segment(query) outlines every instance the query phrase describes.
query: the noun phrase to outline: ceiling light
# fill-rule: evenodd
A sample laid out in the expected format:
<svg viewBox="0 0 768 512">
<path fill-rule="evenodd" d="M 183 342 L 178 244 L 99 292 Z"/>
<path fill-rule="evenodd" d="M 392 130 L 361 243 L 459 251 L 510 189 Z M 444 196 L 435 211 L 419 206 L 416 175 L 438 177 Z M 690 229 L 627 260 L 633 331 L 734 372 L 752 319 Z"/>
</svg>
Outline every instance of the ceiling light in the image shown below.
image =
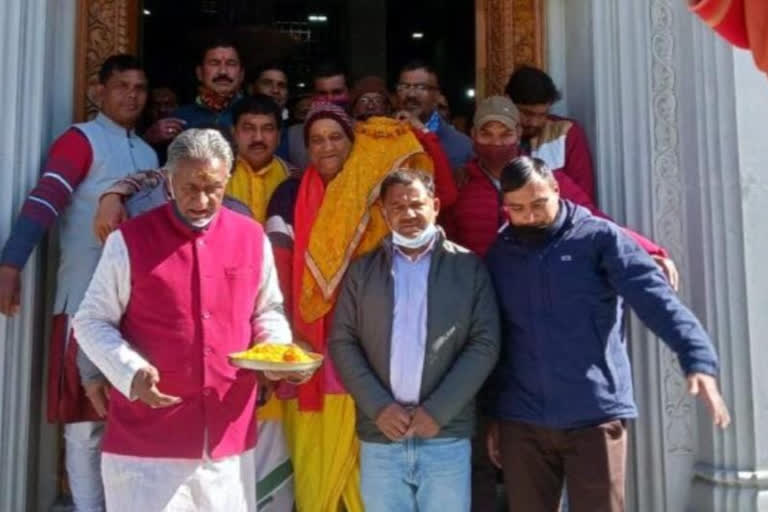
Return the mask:
<svg viewBox="0 0 768 512">
<path fill-rule="evenodd" d="M 422 39 L 424 36 L 425 35 L 421 32 L 415 32 L 412 34 L 412 38 L 415 39 Z"/>
<path fill-rule="evenodd" d="M 473 88 L 469 88 L 468 90 L 467 88 L 466 94 L 468 98 L 475 98 L 475 89 Z"/>
<path fill-rule="evenodd" d="M 312 22 L 323 23 L 327 22 L 327 16 L 325 15 L 309 15 L 308 17 L 308 21 Z"/>
<path fill-rule="evenodd" d="M 146 17 L 147 16 L 151 15 L 151 11 L 148 9 L 143 9 L 143 13 Z"/>
</svg>

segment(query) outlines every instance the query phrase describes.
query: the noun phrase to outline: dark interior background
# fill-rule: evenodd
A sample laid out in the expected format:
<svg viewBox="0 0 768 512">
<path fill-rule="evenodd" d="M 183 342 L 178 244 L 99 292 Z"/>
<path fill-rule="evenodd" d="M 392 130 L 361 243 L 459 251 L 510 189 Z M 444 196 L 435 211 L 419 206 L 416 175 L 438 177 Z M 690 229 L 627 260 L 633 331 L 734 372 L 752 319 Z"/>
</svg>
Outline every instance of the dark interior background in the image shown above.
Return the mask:
<svg viewBox="0 0 768 512">
<path fill-rule="evenodd" d="M 289 67 L 292 94 L 309 89 L 312 63 L 330 57 L 344 66 L 352 80 L 369 73 L 385 77 L 391 88 L 396 81 L 398 68 L 413 57 L 429 61 L 438 69 L 442 87 L 454 114 L 470 114 L 474 103 L 466 92 L 474 87 L 475 59 L 474 0 L 143 0 L 140 49 L 153 86 L 169 86 L 177 92 L 182 103 L 193 99 L 196 89 L 194 71 L 202 42 L 216 34 L 222 33 L 236 39 L 242 50 L 247 72 L 247 83 L 251 81 L 256 70 L 265 62 L 280 60 Z M 310 22 L 308 16 L 325 16 L 325 22 Z M 413 39 L 413 33 L 423 33 L 423 39 Z"/>
</svg>

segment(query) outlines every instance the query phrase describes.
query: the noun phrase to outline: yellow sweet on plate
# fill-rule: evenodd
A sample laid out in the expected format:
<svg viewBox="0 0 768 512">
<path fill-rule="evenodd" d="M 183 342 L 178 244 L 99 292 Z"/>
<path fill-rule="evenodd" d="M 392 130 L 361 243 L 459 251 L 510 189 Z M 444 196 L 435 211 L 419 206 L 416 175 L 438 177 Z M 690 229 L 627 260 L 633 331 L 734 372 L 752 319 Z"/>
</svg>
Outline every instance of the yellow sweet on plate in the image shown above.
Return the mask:
<svg viewBox="0 0 768 512">
<path fill-rule="evenodd" d="M 301 363 L 308 363 L 315 360 L 297 345 L 291 344 L 260 343 L 255 345 L 248 350 L 237 354 L 232 354 L 235 358 L 255 361 L 276 362 Z"/>
</svg>

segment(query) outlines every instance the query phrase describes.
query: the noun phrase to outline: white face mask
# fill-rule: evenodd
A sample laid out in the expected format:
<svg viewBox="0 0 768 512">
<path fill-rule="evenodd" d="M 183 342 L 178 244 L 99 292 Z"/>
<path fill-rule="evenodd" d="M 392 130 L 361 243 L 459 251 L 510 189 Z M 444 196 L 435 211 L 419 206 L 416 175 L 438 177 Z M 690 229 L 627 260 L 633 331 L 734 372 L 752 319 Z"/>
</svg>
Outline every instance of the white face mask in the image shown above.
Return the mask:
<svg viewBox="0 0 768 512">
<path fill-rule="evenodd" d="M 395 245 L 409 249 L 417 249 L 425 246 L 432 242 L 438 231 L 434 224 L 429 224 L 420 234 L 413 238 L 409 238 L 401 235 L 392 229 L 392 240 Z"/>
</svg>

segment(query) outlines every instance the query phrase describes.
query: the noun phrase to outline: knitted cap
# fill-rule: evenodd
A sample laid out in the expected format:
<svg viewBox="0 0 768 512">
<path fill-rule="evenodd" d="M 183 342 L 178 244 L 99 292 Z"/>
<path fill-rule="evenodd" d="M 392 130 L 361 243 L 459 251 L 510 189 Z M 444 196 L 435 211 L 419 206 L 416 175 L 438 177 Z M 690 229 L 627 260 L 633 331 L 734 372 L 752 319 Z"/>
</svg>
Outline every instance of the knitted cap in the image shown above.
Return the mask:
<svg viewBox="0 0 768 512">
<path fill-rule="evenodd" d="M 354 141 L 354 120 L 349 116 L 345 110 L 335 104 L 322 100 L 313 102 L 304 123 L 304 137 L 305 145 L 308 145 L 309 139 L 309 133 L 311 125 L 316 121 L 320 119 L 331 119 L 339 123 L 350 141 Z"/>
</svg>

